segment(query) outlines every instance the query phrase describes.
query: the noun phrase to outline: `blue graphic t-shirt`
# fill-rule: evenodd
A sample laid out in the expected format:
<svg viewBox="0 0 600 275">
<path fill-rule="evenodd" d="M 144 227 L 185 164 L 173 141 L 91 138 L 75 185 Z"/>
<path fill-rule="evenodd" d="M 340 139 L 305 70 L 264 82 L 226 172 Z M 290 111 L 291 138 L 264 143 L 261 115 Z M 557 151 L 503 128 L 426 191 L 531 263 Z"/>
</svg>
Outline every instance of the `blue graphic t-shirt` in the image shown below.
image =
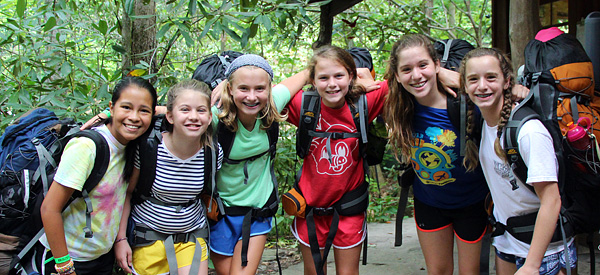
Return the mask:
<svg viewBox="0 0 600 275">
<path fill-rule="evenodd" d="M 480 166 L 473 172 L 467 172 L 462 163 L 463 159 L 460 155 L 460 146 L 459 131 L 454 127 L 449 119 L 447 110 L 428 107 L 415 103 L 415 112 L 413 124 L 413 135 L 415 142 L 411 151 L 411 161 L 417 176 L 413 186 L 414 194 L 417 199 L 431 206 L 446 209 L 454 209 L 469 206 L 484 199 L 488 192 L 487 186 Z"/>
</svg>

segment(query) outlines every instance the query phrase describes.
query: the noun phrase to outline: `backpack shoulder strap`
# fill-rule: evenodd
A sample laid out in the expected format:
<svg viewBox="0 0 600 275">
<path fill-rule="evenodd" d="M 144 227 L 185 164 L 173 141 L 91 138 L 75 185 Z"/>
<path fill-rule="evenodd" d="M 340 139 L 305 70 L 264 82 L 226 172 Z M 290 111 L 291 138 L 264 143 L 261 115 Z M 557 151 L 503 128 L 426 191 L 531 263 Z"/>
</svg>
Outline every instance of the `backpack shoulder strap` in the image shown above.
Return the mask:
<svg viewBox="0 0 600 275">
<path fill-rule="evenodd" d="M 539 115 L 531 108 L 524 104 L 520 104 L 513 109 L 509 118 L 504 128 L 504 134 L 503 143 L 508 162 L 516 177 L 522 182 L 526 182 L 527 176 L 527 168 L 519 151 L 518 146 L 518 135 L 523 125 L 528 121 L 532 119 L 539 119 Z M 511 182 L 514 190 L 516 185 Z"/>
<path fill-rule="evenodd" d="M 86 225 L 83 230 L 86 238 L 93 238 L 93 233 L 91 227 L 91 213 L 93 212 L 93 208 L 91 200 L 89 197 L 89 193 L 95 188 L 103 177 L 107 170 L 110 158 L 110 151 L 107 142 L 101 134 L 93 130 L 82 130 L 73 134 L 72 137 L 85 137 L 90 139 L 94 142 L 96 149 L 96 156 L 92 170 L 86 181 L 85 181 L 81 192 L 75 192 L 73 197 L 82 197 L 86 205 Z"/>
<path fill-rule="evenodd" d="M 141 202 L 142 197 L 150 197 L 150 191 L 156 175 L 157 154 L 158 146 L 162 141 L 162 132 L 164 129 L 164 114 L 153 118 L 152 128 L 147 135 L 144 135 L 140 143 L 138 151 L 139 151 L 140 167 L 140 174 L 136 189 L 135 195 L 133 200 L 136 204 Z"/>
<path fill-rule="evenodd" d="M 225 160 L 229 159 L 229 157 L 231 150 L 232 149 L 235 137 L 235 133 L 230 130 L 226 125 L 221 122 L 219 122 L 217 128 L 216 134 L 218 141 L 220 144 L 222 148 L 223 152 L 223 156 Z"/>
<path fill-rule="evenodd" d="M 98 184 L 106 172 L 110 159 L 110 150 L 107 142 L 104 138 L 100 133 L 93 130 L 83 130 L 74 134 L 74 137 L 86 137 L 90 139 L 94 142 L 96 149 L 96 157 L 92 171 L 87 179 L 84 184 L 82 191 L 82 195 L 87 194 Z"/>
<path fill-rule="evenodd" d="M 267 132 L 269 143 L 269 151 L 271 154 L 272 161 L 273 160 L 276 154 L 276 146 L 278 141 L 279 133 L 279 123 L 277 122 L 273 122 L 269 128 L 268 127 Z"/>
<path fill-rule="evenodd" d="M 308 153 L 312 139 L 313 138 L 309 135 L 309 131 L 314 131 L 318 122 L 320 111 L 321 98 L 315 90 L 311 90 L 309 91 L 304 91 L 302 95 L 301 113 L 297 131 L 296 150 L 297 155 L 301 158 L 304 158 Z"/>
<path fill-rule="evenodd" d="M 459 132 L 460 146 L 460 156 L 464 156 L 466 147 L 466 117 L 467 109 L 465 95 L 460 94 L 456 97 L 448 95 L 447 98 L 447 110 L 450 122 Z"/>
<path fill-rule="evenodd" d="M 359 140 L 360 138 L 360 143 L 365 144 L 367 143 L 367 136 L 368 114 L 368 108 L 366 94 L 361 94 L 354 106 L 352 104 L 348 104 L 356 127 L 360 135 Z"/>
</svg>

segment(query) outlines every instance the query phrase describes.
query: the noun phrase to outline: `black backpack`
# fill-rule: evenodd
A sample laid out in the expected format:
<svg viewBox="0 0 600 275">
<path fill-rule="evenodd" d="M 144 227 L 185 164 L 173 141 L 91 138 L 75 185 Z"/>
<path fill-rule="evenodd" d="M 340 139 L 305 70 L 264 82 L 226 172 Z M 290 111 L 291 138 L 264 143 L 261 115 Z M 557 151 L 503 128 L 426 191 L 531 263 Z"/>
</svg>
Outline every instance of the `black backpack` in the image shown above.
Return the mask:
<svg viewBox="0 0 600 275">
<path fill-rule="evenodd" d="M 530 88 L 530 93 L 518 106 L 514 108 L 504 130 L 504 149 L 515 176 L 524 183 L 527 178 L 527 168 L 518 150 L 517 138 L 521 126 L 530 119 L 539 119 L 553 138 L 553 144 L 559 166 L 558 182 L 562 203 L 559 220 L 552 241 L 564 240 L 576 234 L 587 233 L 589 237 L 600 229 L 600 167 L 600 160 L 597 149 L 597 139 L 591 138 L 592 146 L 586 151 L 577 150 L 570 145 L 565 136 L 567 122 L 577 122 L 579 117 L 589 117 L 592 124 L 590 131 L 599 134 L 600 96 L 593 89 L 593 72 L 590 59 L 577 39 L 567 34 L 561 34 L 547 41 L 531 40 L 525 48 L 525 56 L 524 85 Z M 528 215 L 508 218 L 507 225 L 496 223 L 496 234 L 501 234 L 506 231 L 523 242 L 530 243 L 537 212 Z M 588 241 L 591 258 L 591 274 L 595 272 L 594 248 L 590 237 Z"/>
<path fill-rule="evenodd" d="M 0 139 L 0 191 L 2 195 L 0 202 L 0 214 L 3 218 L 0 222 L 0 233 L 19 237 L 19 243 L 10 266 L 12 275 L 22 268 L 21 261 L 44 233 L 39 210 L 44 197 L 52 182 L 65 146 L 73 137 L 87 137 L 94 141 L 96 149 L 96 159 L 90 175 L 84 184 L 82 191 L 74 193 L 65 208 L 76 198 L 82 198 L 88 202 L 85 206 L 91 206 L 88 195 L 103 177 L 108 166 L 110 154 L 108 144 L 101 134 L 92 130 L 86 130 L 80 131 L 81 124 L 76 123 L 71 119 L 59 120 L 53 112 L 42 108 L 38 108 L 18 119 L 15 124 L 8 127 Z M 84 230 L 85 238 L 93 238 L 91 227 L 91 213 L 94 209 L 86 209 L 86 226 Z"/>
<path fill-rule="evenodd" d="M 214 54 L 202 60 L 195 70 L 193 74 L 192 79 L 198 80 L 204 82 L 208 85 L 213 89 L 221 82 L 225 79 L 225 72 L 228 65 L 239 56 L 243 55 L 242 53 L 234 51 L 225 51 L 220 54 Z"/>
</svg>

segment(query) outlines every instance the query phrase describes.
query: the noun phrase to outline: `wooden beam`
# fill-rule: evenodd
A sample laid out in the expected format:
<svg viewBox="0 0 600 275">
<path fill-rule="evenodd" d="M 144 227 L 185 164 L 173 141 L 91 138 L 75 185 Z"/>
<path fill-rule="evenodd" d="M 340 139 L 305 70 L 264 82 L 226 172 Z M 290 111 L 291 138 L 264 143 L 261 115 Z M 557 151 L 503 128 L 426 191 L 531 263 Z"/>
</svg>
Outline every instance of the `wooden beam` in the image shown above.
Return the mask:
<svg viewBox="0 0 600 275">
<path fill-rule="evenodd" d="M 492 46 L 499 49 L 508 54 L 510 53 L 509 30 L 508 26 L 509 10 L 509 0 L 492 0 Z"/>
<path fill-rule="evenodd" d="M 321 46 L 331 44 L 332 39 L 333 27 L 333 20 L 336 15 L 342 12 L 358 3 L 363 0 L 353 0 L 349 1 L 335 0 L 327 4 L 321 6 L 319 35 L 317 39 L 312 46 L 315 49 Z M 310 3 L 322 2 L 324 0 L 312 0 L 308 2 Z"/>
</svg>

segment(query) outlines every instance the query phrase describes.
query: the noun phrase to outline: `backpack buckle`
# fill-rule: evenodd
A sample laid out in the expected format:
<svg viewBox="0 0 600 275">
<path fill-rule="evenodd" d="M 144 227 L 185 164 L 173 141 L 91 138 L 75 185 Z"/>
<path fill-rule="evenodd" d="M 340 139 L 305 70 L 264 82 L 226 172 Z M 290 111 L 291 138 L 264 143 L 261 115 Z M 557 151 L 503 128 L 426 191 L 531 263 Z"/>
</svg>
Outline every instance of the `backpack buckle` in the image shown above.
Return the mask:
<svg viewBox="0 0 600 275">
<path fill-rule="evenodd" d="M 331 139 L 343 139 L 344 134 L 340 132 L 332 132 L 330 136 Z"/>
<path fill-rule="evenodd" d="M 184 243 L 188 242 L 189 239 L 191 235 L 189 234 L 191 233 L 181 233 L 173 235 L 173 239 L 174 243 Z"/>
<path fill-rule="evenodd" d="M 332 207 L 322 208 L 317 207 L 313 208 L 313 214 L 317 216 L 329 216 L 333 215 L 334 211 L 334 208 Z"/>
</svg>

